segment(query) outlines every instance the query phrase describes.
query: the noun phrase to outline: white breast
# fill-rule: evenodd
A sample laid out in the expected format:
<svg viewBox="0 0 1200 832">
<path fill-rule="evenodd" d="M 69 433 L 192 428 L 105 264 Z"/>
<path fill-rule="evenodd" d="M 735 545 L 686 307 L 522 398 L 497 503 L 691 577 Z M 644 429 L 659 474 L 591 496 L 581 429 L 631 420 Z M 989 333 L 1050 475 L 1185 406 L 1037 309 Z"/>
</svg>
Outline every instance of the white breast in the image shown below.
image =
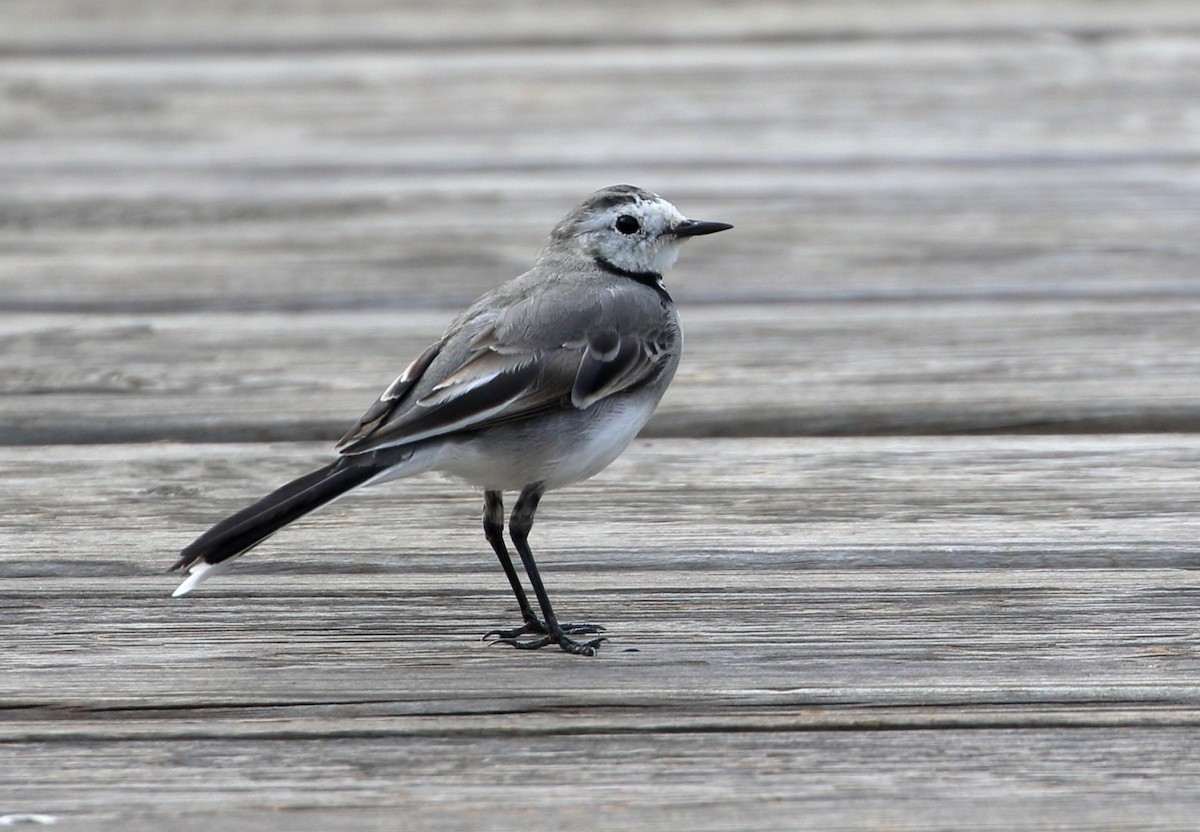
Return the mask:
<svg viewBox="0 0 1200 832">
<path fill-rule="evenodd" d="M 607 399 L 583 411 L 568 410 L 527 423 L 498 426 L 480 434 L 447 440 L 436 452 L 437 460 L 430 467 L 481 488 L 493 490 L 518 490 L 531 483 L 542 482 L 548 491 L 587 479 L 607 467 L 629 444 L 649 419 L 657 404 L 658 396 L 644 394 Z"/>
</svg>

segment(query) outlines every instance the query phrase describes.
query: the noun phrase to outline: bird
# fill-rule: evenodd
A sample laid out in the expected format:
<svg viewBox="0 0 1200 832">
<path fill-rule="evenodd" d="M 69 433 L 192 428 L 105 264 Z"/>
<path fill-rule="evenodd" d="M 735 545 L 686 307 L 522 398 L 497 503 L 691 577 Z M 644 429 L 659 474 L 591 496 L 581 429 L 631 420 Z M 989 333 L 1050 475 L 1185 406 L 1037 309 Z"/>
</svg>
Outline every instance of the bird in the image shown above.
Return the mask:
<svg viewBox="0 0 1200 832">
<path fill-rule="evenodd" d="M 483 491 L 483 531 L 506 576 L 523 617 L 520 626 L 489 631 L 482 638 L 527 651 L 553 645 L 570 654 L 594 656 L 605 639 L 575 640 L 605 631 L 601 625 L 561 623 L 555 615 L 527 539 L 543 494 L 593 477 L 623 452 L 650 418 L 677 371 L 683 336 L 674 303 L 662 278 L 688 239 L 733 228 L 727 223 L 689 219 L 661 196 L 631 185 L 614 185 L 594 192 L 555 225 L 530 270 L 482 295 L 453 321 L 442 336 L 410 362 L 335 446 L 336 460 L 286 484 L 219 523 L 185 547 L 170 570 L 183 570 L 186 577 L 173 594 L 178 598 L 287 525 L 354 489 L 435 470 Z M 537 601 L 540 617 L 530 603 L 504 539 L 504 491 L 518 494 L 507 522 L 509 535 Z"/>
</svg>

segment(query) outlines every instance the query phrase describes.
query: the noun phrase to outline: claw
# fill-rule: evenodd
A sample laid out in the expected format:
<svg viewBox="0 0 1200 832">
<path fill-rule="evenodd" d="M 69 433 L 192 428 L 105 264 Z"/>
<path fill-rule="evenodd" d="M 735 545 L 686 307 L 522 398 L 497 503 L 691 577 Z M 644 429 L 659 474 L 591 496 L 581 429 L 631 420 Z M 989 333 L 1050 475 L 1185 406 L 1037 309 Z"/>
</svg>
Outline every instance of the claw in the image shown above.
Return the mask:
<svg viewBox="0 0 1200 832">
<path fill-rule="evenodd" d="M 583 643 L 577 642 L 569 638 L 566 634 L 562 633 L 556 639 L 553 635 L 547 634 L 539 638 L 523 642 L 516 637 L 503 637 L 491 642 L 491 644 L 503 644 L 522 650 L 535 650 L 556 643 L 566 652 L 577 655 L 590 656 L 596 655 L 602 642 L 608 640 L 602 637 Z"/>
<path fill-rule="evenodd" d="M 511 646 L 517 649 L 526 650 L 532 650 L 539 649 L 552 643 L 552 638 L 548 634 L 538 639 L 530 641 L 521 641 L 514 637 L 510 638 L 501 638 L 491 642 L 492 645 L 503 644 Z"/>
<path fill-rule="evenodd" d="M 497 629 L 490 630 L 482 636 L 482 641 L 495 637 L 498 643 L 509 643 L 513 640 L 526 635 L 547 636 L 551 634 L 540 620 L 534 619 L 519 627 L 505 630 Z M 605 626 L 591 623 L 569 623 L 560 625 L 562 633 L 566 635 L 594 635 L 605 631 Z"/>
<path fill-rule="evenodd" d="M 527 621 L 519 627 L 505 630 L 499 629 L 490 630 L 482 636 L 482 640 L 487 640 L 492 637 L 496 637 L 500 641 L 512 640 L 524 635 L 535 635 L 544 636 L 549 635 L 549 631 L 541 621 L 535 618 Z"/>
<path fill-rule="evenodd" d="M 565 651 L 573 654 L 587 656 L 595 656 L 597 653 L 602 642 L 608 640 L 602 637 L 583 643 L 576 642 L 568 638 L 565 635 L 559 638 L 559 646 Z"/>
</svg>

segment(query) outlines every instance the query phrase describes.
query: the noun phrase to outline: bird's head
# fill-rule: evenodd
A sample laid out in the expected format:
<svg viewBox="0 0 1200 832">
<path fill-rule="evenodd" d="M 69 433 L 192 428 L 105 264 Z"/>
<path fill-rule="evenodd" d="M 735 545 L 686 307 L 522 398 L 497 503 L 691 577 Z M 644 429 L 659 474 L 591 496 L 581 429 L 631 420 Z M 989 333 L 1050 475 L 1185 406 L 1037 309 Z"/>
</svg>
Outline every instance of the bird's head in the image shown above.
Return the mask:
<svg viewBox="0 0 1200 832">
<path fill-rule="evenodd" d="M 713 233 L 732 228 L 730 224 L 687 219 L 674 205 L 655 194 L 630 185 L 615 185 L 595 192 L 566 216 L 552 231 L 549 246 L 550 250 L 574 249 L 606 266 L 633 273 L 661 273 L 673 265 L 678 255 L 679 246 L 690 237 Z"/>
</svg>

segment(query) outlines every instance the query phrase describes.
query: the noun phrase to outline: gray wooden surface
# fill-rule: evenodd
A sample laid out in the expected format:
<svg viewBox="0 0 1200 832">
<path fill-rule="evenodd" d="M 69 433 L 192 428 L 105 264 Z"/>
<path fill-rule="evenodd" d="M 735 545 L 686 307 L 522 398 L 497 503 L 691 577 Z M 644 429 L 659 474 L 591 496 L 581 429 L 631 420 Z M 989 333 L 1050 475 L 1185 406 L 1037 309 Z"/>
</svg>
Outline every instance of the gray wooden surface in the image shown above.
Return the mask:
<svg viewBox="0 0 1200 832">
<path fill-rule="evenodd" d="M 860 2 L 471 3 L 7 0 L 0 4 L 0 678 L 0 824 L 51 816 L 62 829 L 987 829 L 1194 829 L 1200 808 L 1200 686 L 1197 682 L 1200 427 L 1200 6 L 1182 2 Z M 183 544 L 225 513 L 328 458 L 329 444 L 466 300 L 527 266 L 548 227 L 587 191 L 623 180 L 658 190 L 694 216 L 734 222 L 736 231 L 689 246 L 669 280 L 687 331 L 685 364 L 645 437 L 596 480 L 546 498 L 533 539 L 552 595 L 566 617 L 604 622 L 611 640 L 596 660 L 489 648 L 477 636 L 516 619 L 513 604 L 479 530 L 479 496 L 432 476 L 373 489 L 289 528 L 187 599 L 170 599 L 177 577 L 160 574 Z"/>
</svg>

